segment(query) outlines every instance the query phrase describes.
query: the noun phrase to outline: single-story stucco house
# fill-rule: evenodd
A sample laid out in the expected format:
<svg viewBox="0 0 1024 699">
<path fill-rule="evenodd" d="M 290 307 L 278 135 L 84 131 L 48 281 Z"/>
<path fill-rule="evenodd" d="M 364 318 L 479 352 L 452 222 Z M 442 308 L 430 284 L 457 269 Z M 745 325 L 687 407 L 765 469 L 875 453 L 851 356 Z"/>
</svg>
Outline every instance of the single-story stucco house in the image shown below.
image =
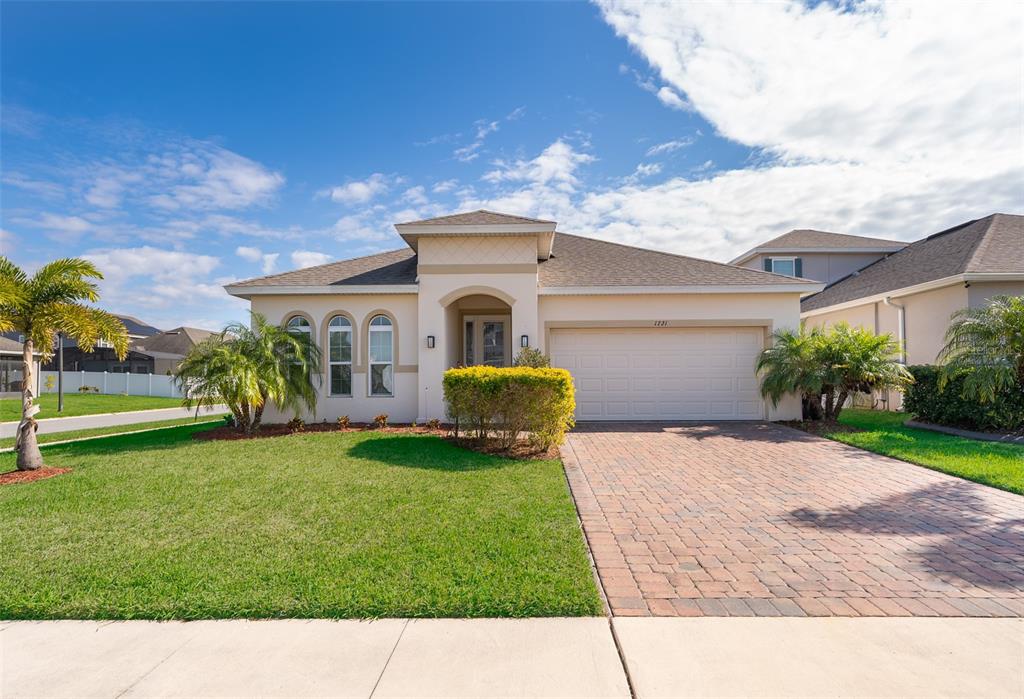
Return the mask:
<svg viewBox="0 0 1024 699">
<path fill-rule="evenodd" d="M 740 267 L 556 232 L 556 222 L 485 211 L 478 211 L 395 225 L 407 248 L 234 283 L 225 287 L 231 295 L 250 300 L 252 310 L 298 331 L 311 333 L 324 352 L 317 413 L 304 418 L 333 420 L 343 415 L 362 422 L 386 412 L 393 422 L 446 418 L 441 377 L 449 367 L 474 364 L 509 365 L 521 347 L 535 347 L 551 356 L 553 364 L 568 369 L 575 378 L 578 420 L 750 420 L 799 418 L 799 400 L 790 398 L 773 407 L 760 398 L 754 360 L 773 331 L 800 325 L 800 297 L 822 290 L 824 284 Z"/>
</svg>

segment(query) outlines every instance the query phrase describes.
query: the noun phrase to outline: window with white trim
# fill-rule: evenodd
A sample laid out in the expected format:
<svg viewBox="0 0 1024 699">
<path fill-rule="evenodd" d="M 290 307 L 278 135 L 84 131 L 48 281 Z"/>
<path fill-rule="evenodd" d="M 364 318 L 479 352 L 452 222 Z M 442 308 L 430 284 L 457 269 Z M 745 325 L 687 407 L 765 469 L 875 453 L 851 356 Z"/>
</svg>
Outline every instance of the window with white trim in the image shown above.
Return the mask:
<svg viewBox="0 0 1024 699">
<path fill-rule="evenodd" d="M 312 331 L 310 323 L 304 316 L 292 316 L 287 322 L 286 327 L 289 332 L 302 332 L 308 334 Z"/>
<path fill-rule="evenodd" d="M 771 260 L 771 271 L 777 274 L 793 277 L 797 276 L 796 265 L 796 259 L 791 257 L 785 258 L 773 258 Z"/>
<path fill-rule="evenodd" d="M 394 384 L 394 353 L 393 340 L 394 336 L 392 321 L 387 316 L 379 315 L 371 319 L 369 327 L 368 349 L 369 365 L 369 388 L 371 396 L 393 396 Z"/>
<path fill-rule="evenodd" d="M 335 316 L 330 321 L 328 327 L 328 356 L 330 387 L 330 395 L 352 396 L 352 340 L 353 334 L 351 321 L 346 316 Z"/>
</svg>

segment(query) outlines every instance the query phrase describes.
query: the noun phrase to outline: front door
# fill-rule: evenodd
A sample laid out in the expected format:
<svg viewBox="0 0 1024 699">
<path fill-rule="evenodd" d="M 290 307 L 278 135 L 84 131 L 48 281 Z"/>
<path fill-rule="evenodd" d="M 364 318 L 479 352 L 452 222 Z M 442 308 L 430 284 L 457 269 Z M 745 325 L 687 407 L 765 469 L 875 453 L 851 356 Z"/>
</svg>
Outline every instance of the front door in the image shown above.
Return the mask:
<svg viewBox="0 0 1024 699">
<path fill-rule="evenodd" d="M 498 367 L 509 366 L 511 362 L 510 318 L 506 316 L 474 316 L 466 315 L 463 320 L 463 362 L 465 366 L 486 365 Z"/>
</svg>

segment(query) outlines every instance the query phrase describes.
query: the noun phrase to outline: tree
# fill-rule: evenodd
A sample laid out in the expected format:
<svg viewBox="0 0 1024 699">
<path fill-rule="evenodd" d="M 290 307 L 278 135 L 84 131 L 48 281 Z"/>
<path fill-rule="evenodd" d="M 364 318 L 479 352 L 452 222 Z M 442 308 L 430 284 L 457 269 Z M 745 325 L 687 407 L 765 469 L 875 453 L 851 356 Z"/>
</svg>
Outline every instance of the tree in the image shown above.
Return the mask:
<svg viewBox="0 0 1024 699">
<path fill-rule="evenodd" d="M 264 316 L 254 312 L 251 316 L 251 327 L 240 323 L 229 324 L 221 333 L 211 336 L 192 349 L 178 367 L 175 377 L 184 394 L 186 406 L 197 408 L 225 403 L 231 411 L 237 428 L 248 434 L 258 429 L 267 403 L 273 403 L 280 410 L 293 410 L 297 416 L 303 406 L 315 411 L 316 395 L 312 382 L 322 354 L 308 333 L 291 332 L 268 322 Z"/>
<path fill-rule="evenodd" d="M 869 331 L 840 323 L 828 330 L 818 328 L 780 331 L 773 334 L 773 344 L 762 352 L 757 363 L 757 370 L 762 375 L 761 393 L 776 405 L 785 394 L 801 395 L 804 419 L 836 421 L 851 393 L 903 387 L 914 381 L 909 371 L 897 361 L 899 347 L 889 334 L 877 335 Z"/>
<path fill-rule="evenodd" d="M 111 314 L 83 303 L 97 301 L 99 297 L 96 281 L 104 277 L 90 261 L 74 258 L 59 259 L 43 266 L 31 277 L 6 257 L 0 257 L 0 330 L 18 332 L 24 336 L 23 349 L 22 413 L 16 435 L 17 465 L 18 470 L 34 470 L 44 465 L 36 437 L 34 378 L 34 355 L 37 349 L 45 356 L 51 355 L 55 334 L 61 333 L 75 340 L 83 351 L 90 352 L 99 340 L 110 343 L 119 359 L 127 355 L 129 339 L 123 323 Z"/>
<path fill-rule="evenodd" d="M 992 297 L 986 306 L 979 308 L 966 308 L 954 313 L 945 337 L 945 344 L 937 359 L 944 365 L 939 378 L 939 389 L 943 390 L 954 376 L 964 373 L 963 398 L 985 403 L 994 401 L 998 393 L 1016 386 L 1024 390 L 1024 296 L 1001 296 Z"/>
</svg>

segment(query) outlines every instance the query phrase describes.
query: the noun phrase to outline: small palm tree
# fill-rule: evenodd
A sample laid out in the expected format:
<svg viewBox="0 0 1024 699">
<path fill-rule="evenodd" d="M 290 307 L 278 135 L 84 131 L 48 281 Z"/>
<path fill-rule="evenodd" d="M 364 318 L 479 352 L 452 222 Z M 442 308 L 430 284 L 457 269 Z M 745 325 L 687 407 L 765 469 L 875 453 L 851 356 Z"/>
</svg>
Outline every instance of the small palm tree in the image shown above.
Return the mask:
<svg viewBox="0 0 1024 699">
<path fill-rule="evenodd" d="M 938 381 L 940 390 L 944 388 L 954 375 L 964 372 L 963 397 L 985 403 L 994 401 L 1000 392 L 1017 386 L 1024 390 L 1024 296 L 994 296 L 985 307 L 963 309 L 954 313 L 945 337 L 946 342 L 937 359 L 944 365 Z"/>
<path fill-rule="evenodd" d="M 126 329 L 120 320 L 107 312 L 84 305 L 82 301 L 95 302 L 99 297 L 96 281 L 104 277 L 90 261 L 74 258 L 59 259 L 43 266 L 31 277 L 6 257 L 0 257 L 0 330 L 18 332 L 24 336 L 23 349 L 22 413 L 16 436 L 17 464 L 18 470 L 33 470 L 41 467 L 43 462 L 36 438 L 36 422 L 34 418 L 39 409 L 35 404 L 33 367 L 36 348 L 45 356 L 51 353 L 55 335 L 60 332 L 75 340 L 83 351 L 90 352 L 99 340 L 109 342 L 120 359 L 127 354 L 129 341 Z"/>
<path fill-rule="evenodd" d="M 292 410 L 297 415 L 303 406 L 315 411 L 316 393 L 312 381 L 320 362 L 320 351 L 308 333 L 297 333 L 267 322 L 263 315 L 253 312 L 251 327 L 240 323 L 229 324 L 221 333 L 211 336 L 194 348 L 179 365 L 175 377 L 185 396 L 185 405 L 197 409 L 223 403 L 231 410 L 236 427 L 247 434 L 259 428 L 266 405 L 271 402 L 281 410 Z"/>
<path fill-rule="evenodd" d="M 806 330 L 795 331 L 786 329 L 774 332 L 772 344 L 760 354 L 756 366 L 757 372 L 762 375 L 761 392 L 764 397 L 770 398 L 776 407 L 784 395 L 796 394 L 801 397 L 803 419 L 818 420 L 822 418 L 822 402 L 823 378 L 822 365 L 817 355 L 817 347 L 820 341 L 821 331 L 817 328 Z"/>
</svg>

